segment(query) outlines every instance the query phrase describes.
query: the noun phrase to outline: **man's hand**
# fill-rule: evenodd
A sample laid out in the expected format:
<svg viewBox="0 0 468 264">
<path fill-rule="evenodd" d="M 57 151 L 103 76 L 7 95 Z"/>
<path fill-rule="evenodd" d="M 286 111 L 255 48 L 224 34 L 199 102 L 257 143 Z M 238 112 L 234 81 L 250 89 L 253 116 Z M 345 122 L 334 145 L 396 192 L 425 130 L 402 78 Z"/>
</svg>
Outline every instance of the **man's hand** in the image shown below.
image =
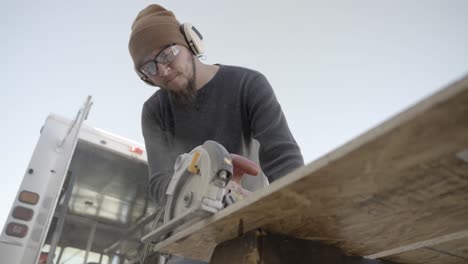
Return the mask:
<svg viewBox="0 0 468 264">
<path fill-rule="evenodd" d="M 230 154 L 233 164 L 233 175 L 230 181 L 227 185 L 226 189 L 227 191 L 227 195 L 231 195 L 231 199 L 234 198 L 234 201 L 229 201 L 228 199 L 228 204 L 234 203 L 236 201 L 241 200 L 252 192 L 244 189 L 241 185 L 241 180 L 245 173 L 246 174 L 254 176 L 258 175 L 261 171 L 258 165 L 252 161 L 242 156 L 235 154 Z"/>
</svg>

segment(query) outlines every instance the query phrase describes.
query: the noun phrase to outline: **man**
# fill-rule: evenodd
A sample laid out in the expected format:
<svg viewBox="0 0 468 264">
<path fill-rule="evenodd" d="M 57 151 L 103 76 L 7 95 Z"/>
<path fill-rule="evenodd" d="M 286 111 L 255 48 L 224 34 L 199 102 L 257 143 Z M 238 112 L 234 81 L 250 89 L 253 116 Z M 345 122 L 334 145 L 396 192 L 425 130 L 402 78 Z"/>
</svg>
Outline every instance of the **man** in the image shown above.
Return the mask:
<svg viewBox="0 0 468 264">
<path fill-rule="evenodd" d="M 187 40 L 194 36 L 186 36 L 187 32 L 183 30 L 173 13 L 158 5 L 150 5 L 140 12 L 133 23 L 129 44 L 129 49 L 137 74 L 147 83 L 161 88 L 148 99 L 143 106 L 142 115 L 142 129 L 147 150 L 150 178 L 150 193 L 159 204 L 164 204 L 166 188 L 171 179 L 174 164 L 178 155 L 189 152 L 207 140 L 213 140 L 223 145 L 229 152 L 244 156 L 260 164 L 262 170 L 270 182 L 283 176 L 304 164 L 300 150 L 289 129 L 285 117 L 270 85 L 265 77 L 258 72 L 245 68 L 222 65 L 210 65 L 202 63 L 198 58 L 200 54 L 196 47 L 189 45 Z M 265 177 L 244 177 L 242 187 L 253 192 L 269 184 Z"/>
</svg>

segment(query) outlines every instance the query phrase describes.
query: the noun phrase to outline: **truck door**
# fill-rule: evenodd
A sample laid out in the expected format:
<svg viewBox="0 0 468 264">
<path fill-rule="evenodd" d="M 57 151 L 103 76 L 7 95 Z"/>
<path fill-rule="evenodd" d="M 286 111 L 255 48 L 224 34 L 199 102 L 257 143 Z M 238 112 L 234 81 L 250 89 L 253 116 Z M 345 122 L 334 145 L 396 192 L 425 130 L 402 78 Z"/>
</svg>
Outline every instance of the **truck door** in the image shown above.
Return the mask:
<svg viewBox="0 0 468 264">
<path fill-rule="evenodd" d="M 36 264 L 39 260 L 41 249 L 47 234 L 67 173 L 78 139 L 80 129 L 90 110 L 92 102 L 89 95 L 87 100 L 77 114 L 75 119 L 69 123 L 60 122 L 51 115 L 47 118 L 29 164 L 27 168 L 19 190 L 0 237 L 0 255 L 3 263 Z"/>
</svg>

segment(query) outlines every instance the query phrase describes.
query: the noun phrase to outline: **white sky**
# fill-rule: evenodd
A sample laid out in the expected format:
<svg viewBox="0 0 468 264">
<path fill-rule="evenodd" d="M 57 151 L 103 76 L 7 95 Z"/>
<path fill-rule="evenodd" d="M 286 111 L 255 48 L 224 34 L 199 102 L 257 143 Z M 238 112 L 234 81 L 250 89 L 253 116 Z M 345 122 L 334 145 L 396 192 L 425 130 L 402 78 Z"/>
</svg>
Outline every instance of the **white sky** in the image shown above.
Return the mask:
<svg viewBox="0 0 468 264">
<path fill-rule="evenodd" d="M 249 67 L 263 72 L 269 79 L 283 108 L 291 129 L 301 147 L 306 162 L 312 161 L 378 124 L 468 72 L 468 0 L 380 1 L 364 0 L 350 1 L 274 0 L 198 1 L 174 0 L 157 2 L 174 11 L 180 22 L 192 22 L 205 37 L 207 63 L 220 63 Z M 94 104 L 86 124 L 141 142 L 140 115 L 142 103 L 156 90 L 140 82 L 133 70 L 127 46 L 131 23 L 139 11 L 154 1 L 112 1 L 108 0 L 50 1 L 2 0 L 0 4 L 0 58 L 2 128 L 0 134 L 4 141 L 0 157 L 2 172 L 0 188 L 0 228 L 4 224 L 39 136 L 39 131 L 50 111 L 72 119 L 88 94 L 92 95 Z"/>
</svg>

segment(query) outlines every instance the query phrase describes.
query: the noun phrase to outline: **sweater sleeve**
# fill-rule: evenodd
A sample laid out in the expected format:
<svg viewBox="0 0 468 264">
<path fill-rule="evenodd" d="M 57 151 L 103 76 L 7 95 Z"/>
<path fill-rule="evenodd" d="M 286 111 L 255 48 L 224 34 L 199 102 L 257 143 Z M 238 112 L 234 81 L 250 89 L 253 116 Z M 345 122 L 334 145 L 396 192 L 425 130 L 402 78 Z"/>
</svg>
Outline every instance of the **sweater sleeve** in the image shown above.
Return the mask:
<svg viewBox="0 0 468 264">
<path fill-rule="evenodd" d="M 252 79 L 247 88 L 247 102 L 249 120 L 253 138 L 259 141 L 260 145 L 259 154 L 259 159 L 261 167 L 263 171 L 269 180 L 271 182 L 287 174 L 297 168 L 304 165 L 303 158 L 299 147 L 289 129 L 285 116 L 269 82 L 264 75 L 259 74 L 256 78 Z"/>
<path fill-rule="evenodd" d="M 159 206 L 163 206 L 166 202 L 166 194 L 165 194 L 173 173 L 173 162 L 171 162 L 169 147 L 169 143 L 165 135 L 165 129 L 162 124 L 159 114 L 155 112 L 153 107 L 149 107 L 147 101 L 143 107 L 141 120 L 142 126 L 142 131 L 145 143 L 147 154 L 149 173 L 149 191 L 151 196 Z"/>
</svg>

